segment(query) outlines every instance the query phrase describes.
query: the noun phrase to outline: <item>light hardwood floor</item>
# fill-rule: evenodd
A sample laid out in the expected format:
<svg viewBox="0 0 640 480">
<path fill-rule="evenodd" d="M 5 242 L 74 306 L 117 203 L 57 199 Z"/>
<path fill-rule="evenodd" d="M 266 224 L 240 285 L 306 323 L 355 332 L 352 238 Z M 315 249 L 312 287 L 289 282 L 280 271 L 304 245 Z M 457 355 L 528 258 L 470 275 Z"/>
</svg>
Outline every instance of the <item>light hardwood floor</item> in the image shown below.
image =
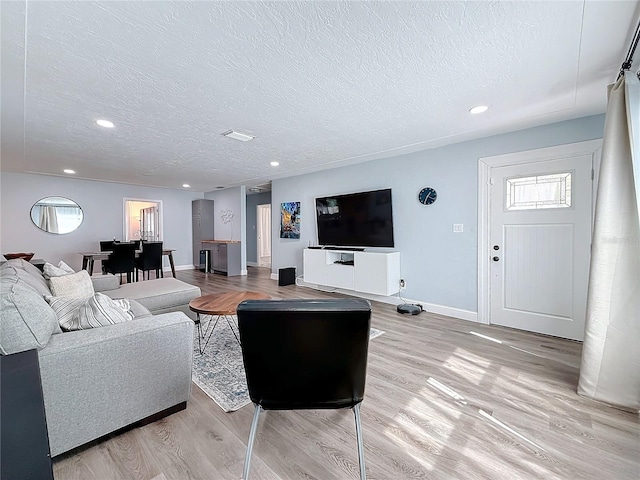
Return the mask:
<svg viewBox="0 0 640 480">
<path fill-rule="evenodd" d="M 636 479 L 640 477 L 640 429 L 638 415 L 611 408 L 579 397 L 576 393 L 581 347 L 579 343 L 498 327 L 487 326 L 426 313 L 415 316 L 398 315 L 393 306 L 373 302 L 372 326 L 387 332 L 371 341 L 365 398 L 361 410 L 368 479 Z M 194 384 L 187 409 L 156 422 L 57 458 L 54 465 L 55 479 L 234 479 L 240 479 L 253 410 L 251 404 L 234 413 L 225 413 Z M 251 479 L 358 479 L 358 464 L 353 413 L 348 411 L 268 412 L 261 417 L 252 460 Z M 250 268 L 249 276 L 231 278 L 194 271 L 178 272 L 178 278 L 201 287 L 203 294 L 231 290 L 259 290 L 277 298 L 323 298 L 337 295 L 297 286 L 278 287 L 266 269 Z M 475 335 L 471 332 L 497 339 L 500 343 Z"/>
</svg>

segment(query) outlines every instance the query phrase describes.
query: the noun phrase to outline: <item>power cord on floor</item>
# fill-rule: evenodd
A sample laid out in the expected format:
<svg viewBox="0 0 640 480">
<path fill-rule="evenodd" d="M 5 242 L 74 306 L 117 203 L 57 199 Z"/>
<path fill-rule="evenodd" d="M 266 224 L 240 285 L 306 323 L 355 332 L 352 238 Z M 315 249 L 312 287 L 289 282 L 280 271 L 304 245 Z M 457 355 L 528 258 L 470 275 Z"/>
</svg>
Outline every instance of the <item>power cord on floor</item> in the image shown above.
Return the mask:
<svg viewBox="0 0 640 480">
<path fill-rule="evenodd" d="M 398 292 L 398 297 L 402 303 L 398 305 L 396 309 L 398 313 L 405 314 L 416 315 L 424 311 L 423 305 L 416 303 L 408 303 L 401 295 L 399 290 Z"/>
<path fill-rule="evenodd" d="M 332 293 L 337 291 L 337 287 L 331 290 L 327 290 L 320 288 L 317 286 L 312 286 L 312 284 L 308 284 L 302 285 L 298 281 L 304 277 L 304 275 L 298 275 L 295 279 L 295 285 L 298 286 L 303 286 L 305 287 L 314 289 L 325 293 Z"/>
</svg>

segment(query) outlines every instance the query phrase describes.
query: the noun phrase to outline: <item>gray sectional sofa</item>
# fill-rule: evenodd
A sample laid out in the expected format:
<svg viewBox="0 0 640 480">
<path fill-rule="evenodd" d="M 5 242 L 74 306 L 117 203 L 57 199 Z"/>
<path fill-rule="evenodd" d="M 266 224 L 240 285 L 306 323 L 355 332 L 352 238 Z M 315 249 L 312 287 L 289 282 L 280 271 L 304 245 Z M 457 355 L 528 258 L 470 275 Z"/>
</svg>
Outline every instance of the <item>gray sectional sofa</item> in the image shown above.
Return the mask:
<svg viewBox="0 0 640 480">
<path fill-rule="evenodd" d="M 0 353 L 6 355 L 37 348 L 39 360 L 51 455 L 55 456 L 134 423 L 159 414 L 165 414 L 185 407 L 190 394 L 194 328 L 193 321 L 185 315 L 190 300 L 200 295 L 200 289 L 173 278 L 158 279 L 119 286 L 118 278 L 109 275 L 92 277 L 94 289 L 114 298 L 133 298 L 132 309 L 136 315 L 135 320 L 97 328 L 62 333 L 56 314 L 42 296 L 50 294 L 47 282 L 37 268 L 23 260 L 12 260 L 0 266 Z"/>
</svg>

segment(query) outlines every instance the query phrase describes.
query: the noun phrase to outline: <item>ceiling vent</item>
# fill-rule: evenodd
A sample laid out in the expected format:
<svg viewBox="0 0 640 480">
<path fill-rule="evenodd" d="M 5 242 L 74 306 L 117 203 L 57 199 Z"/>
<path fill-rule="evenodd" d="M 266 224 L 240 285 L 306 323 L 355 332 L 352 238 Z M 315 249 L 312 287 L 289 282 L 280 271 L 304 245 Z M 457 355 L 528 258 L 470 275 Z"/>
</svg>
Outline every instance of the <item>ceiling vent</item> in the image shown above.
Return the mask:
<svg viewBox="0 0 640 480">
<path fill-rule="evenodd" d="M 255 137 L 250 135 L 239 132 L 233 131 L 234 130 L 229 130 L 221 135 L 241 141 L 246 142 L 253 140 Z"/>
</svg>

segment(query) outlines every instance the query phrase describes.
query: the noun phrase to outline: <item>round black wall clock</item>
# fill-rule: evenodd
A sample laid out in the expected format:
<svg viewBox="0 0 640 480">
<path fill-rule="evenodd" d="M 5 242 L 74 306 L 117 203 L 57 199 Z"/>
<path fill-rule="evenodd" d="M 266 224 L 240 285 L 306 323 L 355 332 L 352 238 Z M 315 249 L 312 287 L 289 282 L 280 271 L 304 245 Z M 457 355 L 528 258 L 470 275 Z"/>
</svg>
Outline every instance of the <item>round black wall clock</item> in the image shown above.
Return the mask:
<svg viewBox="0 0 640 480">
<path fill-rule="evenodd" d="M 424 205 L 430 205 L 436 201 L 437 195 L 436 190 L 430 187 L 425 187 L 419 192 L 418 197 L 419 202 Z"/>
</svg>

